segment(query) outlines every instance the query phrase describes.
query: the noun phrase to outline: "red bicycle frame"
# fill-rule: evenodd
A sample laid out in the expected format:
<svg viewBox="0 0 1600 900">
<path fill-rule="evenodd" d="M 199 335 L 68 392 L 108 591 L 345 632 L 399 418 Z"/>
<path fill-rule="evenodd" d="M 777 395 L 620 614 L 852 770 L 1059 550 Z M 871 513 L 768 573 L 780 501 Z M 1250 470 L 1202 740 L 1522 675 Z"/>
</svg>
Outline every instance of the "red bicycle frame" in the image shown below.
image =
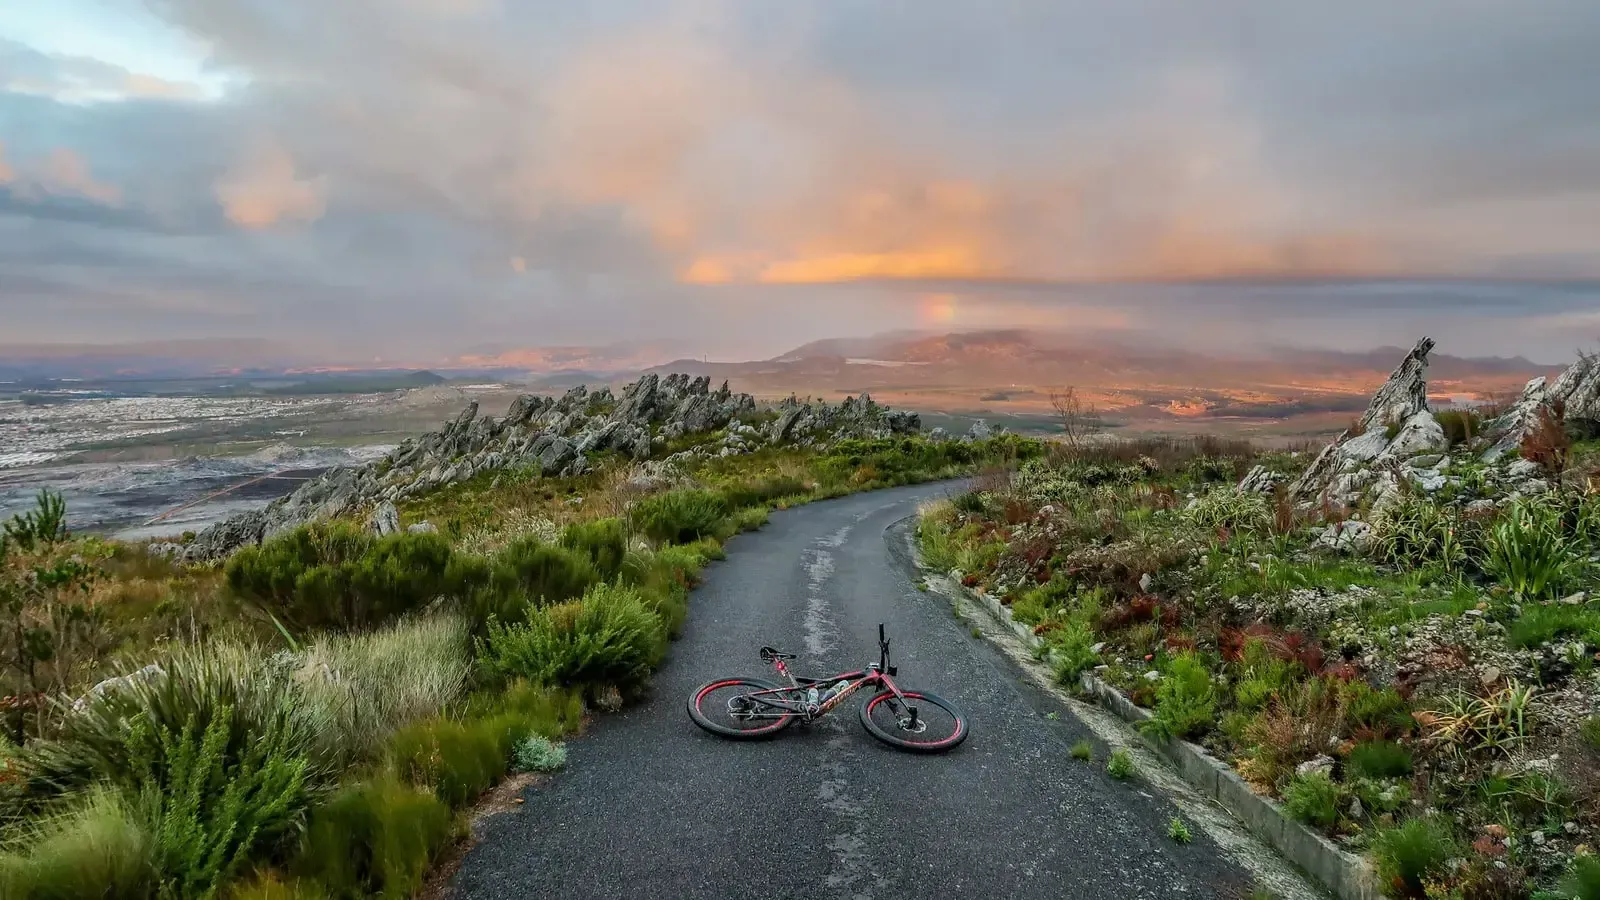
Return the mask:
<svg viewBox="0 0 1600 900">
<path fill-rule="evenodd" d="M 889 641 L 884 634 L 884 626 L 880 624 L 880 661 L 860 670 L 825 678 L 812 678 L 794 675 L 785 664 L 785 655 L 764 647 L 761 655 L 772 661 L 778 674 L 788 682 L 788 687 L 757 691 L 742 695 L 738 699 L 759 704 L 764 710 L 746 708 L 744 714 L 751 718 L 780 718 L 786 715 L 799 715 L 806 721 L 811 721 L 826 714 L 869 683 L 894 694 L 896 701 L 906 708 L 913 726 L 917 720 L 917 711 L 892 679 L 895 669 L 889 661 Z M 848 686 L 815 705 L 807 699 L 796 699 L 791 695 L 797 691 L 808 691 L 841 681 L 848 681 Z"/>
</svg>

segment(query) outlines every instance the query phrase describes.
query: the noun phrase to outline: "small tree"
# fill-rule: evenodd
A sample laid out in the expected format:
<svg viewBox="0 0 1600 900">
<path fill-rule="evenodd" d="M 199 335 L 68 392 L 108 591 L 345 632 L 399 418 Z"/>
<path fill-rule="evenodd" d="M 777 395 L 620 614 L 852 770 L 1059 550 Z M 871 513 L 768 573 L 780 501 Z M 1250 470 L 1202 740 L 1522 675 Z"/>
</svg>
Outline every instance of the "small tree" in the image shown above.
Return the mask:
<svg viewBox="0 0 1600 900">
<path fill-rule="evenodd" d="M 26 713 L 37 708 L 43 692 L 62 688 L 74 667 L 87 654 L 92 654 L 98 630 L 97 612 L 89 602 L 89 589 L 99 570 L 72 551 L 65 525 L 65 505 L 59 495 L 41 491 L 35 512 L 13 517 L 0 534 L 0 684 L 5 688 L 0 707 L 11 717 L 10 726 L 19 744 L 25 736 Z"/>
<path fill-rule="evenodd" d="M 1085 440 L 1101 432 L 1102 423 L 1098 412 L 1093 405 L 1085 403 L 1072 385 L 1054 392 L 1049 395 L 1051 404 L 1069 447 L 1076 451 Z"/>
</svg>

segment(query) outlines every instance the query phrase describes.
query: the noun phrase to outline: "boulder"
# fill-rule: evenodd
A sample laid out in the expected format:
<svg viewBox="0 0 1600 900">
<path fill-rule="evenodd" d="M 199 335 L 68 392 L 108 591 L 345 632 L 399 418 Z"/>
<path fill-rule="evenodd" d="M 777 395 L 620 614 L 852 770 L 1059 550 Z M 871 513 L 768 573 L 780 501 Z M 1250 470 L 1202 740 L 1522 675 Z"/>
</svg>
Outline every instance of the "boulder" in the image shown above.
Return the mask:
<svg viewBox="0 0 1600 900">
<path fill-rule="evenodd" d="M 1256 465 L 1246 474 L 1237 487 L 1239 493 L 1273 495 L 1277 486 L 1282 480 L 1282 476 L 1269 470 L 1264 465 Z"/>
</svg>

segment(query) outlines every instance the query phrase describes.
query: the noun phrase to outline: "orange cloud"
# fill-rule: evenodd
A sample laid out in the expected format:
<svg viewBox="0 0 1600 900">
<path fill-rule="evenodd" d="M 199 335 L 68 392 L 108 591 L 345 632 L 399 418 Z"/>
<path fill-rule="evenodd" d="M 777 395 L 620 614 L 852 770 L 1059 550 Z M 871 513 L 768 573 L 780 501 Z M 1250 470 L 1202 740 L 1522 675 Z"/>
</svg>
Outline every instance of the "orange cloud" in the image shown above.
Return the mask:
<svg viewBox="0 0 1600 900">
<path fill-rule="evenodd" d="M 0 142 L 0 185 L 10 184 L 15 178 L 15 171 L 11 168 L 6 159 L 4 142 Z"/>
<path fill-rule="evenodd" d="M 981 277 L 990 273 L 973 247 L 952 246 L 938 249 L 880 253 L 840 253 L 773 263 L 761 269 L 759 280 L 766 283 L 817 283 L 872 279 L 924 279 Z"/>
<path fill-rule="evenodd" d="M 67 148 L 58 148 L 49 155 L 40 178 L 41 182 L 54 193 L 73 193 L 107 205 L 115 205 L 121 202 L 121 192 L 117 187 L 95 180 L 82 156 Z"/>
<path fill-rule="evenodd" d="M 293 160 L 283 148 L 275 144 L 260 146 L 243 165 L 228 174 L 214 186 L 214 193 L 229 220 L 242 227 L 252 229 L 268 228 L 284 221 L 312 222 L 320 218 L 326 209 L 325 182 L 322 178 L 304 179 L 297 177 Z"/>
</svg>

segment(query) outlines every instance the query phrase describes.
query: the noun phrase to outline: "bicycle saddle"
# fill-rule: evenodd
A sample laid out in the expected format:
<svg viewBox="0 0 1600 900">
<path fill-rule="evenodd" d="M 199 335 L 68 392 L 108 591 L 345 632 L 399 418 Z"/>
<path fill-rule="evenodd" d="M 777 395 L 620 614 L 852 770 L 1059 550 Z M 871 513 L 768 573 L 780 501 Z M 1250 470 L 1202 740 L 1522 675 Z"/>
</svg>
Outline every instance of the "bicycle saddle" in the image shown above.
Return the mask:
<svg viewBox="0 0 1600 900">
<path fill-rule="evenodd" d="M 792 660 L 797 658 L 797 654 L 785 653 L 778 650 L 770 646 L 763 646 L 760 651 L 761 658 L 765 661 L 770 661 L 775 659 Z"/>
</svg>

